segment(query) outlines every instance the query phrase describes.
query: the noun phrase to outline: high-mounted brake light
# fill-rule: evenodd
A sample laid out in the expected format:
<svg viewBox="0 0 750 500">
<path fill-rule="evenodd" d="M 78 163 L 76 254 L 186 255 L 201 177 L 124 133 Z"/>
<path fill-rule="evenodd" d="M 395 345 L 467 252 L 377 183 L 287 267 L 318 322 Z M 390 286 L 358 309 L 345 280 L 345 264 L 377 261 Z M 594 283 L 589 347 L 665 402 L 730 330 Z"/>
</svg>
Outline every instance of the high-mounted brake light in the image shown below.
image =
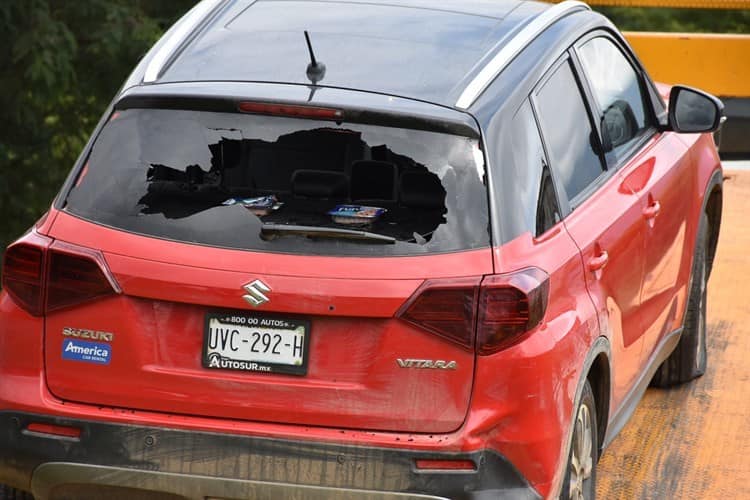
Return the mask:
<svg viewBox="0 0 750 500">
<path fill-rule="evenodd" d="M 34 316 L 41 316 L 51 311 L 79 304 L 105 296 L 121 293 L 119 287 L 109 272 L 103 257 L 100 252 L 60 242 L 55 242 L 32 231 L 7 249 L 4 256 L 2 283 L 4 288 L 18 305 Z"/>
<path fill-rule="evenodd" d="M 241 112 L 266 115 L 308 118 L 341 121 L 344 116 L 343 111 L 338 109 L 319 107 L 257 102 L 242 101 L 238 104 L 238 108 Z"/>
<path fill-rule="evenodd" d="M 509 347 L 522 339 L 524 334 L 532 330 L 540 324 L 546 311 L 548 296 L 549 276 L 538 268 L 528 268 L 517 272 L 495 276 L 441 280 L 427 280 L 397 314 L 399 318 L 466 348 L 475 348 L 477 354 L 488 355 Z"/>
</svg>

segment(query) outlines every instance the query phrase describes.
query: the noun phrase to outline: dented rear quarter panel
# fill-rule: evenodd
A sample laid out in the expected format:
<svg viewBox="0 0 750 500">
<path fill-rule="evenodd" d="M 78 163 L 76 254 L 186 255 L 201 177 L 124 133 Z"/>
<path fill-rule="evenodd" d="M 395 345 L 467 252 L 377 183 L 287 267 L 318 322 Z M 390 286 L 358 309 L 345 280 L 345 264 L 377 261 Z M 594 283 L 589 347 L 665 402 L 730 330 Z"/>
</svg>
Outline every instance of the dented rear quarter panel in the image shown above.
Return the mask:
<svg viewBox="0 0 750 500">
<path fill-rule="evenodd" d="M 549 301 L 544 319 L 538 327 L 525 335 L 522 341 L 510 348 L 490 356 L 478 356 L 471 412 L 466 425 L 476 437 L 509 458 L 544 497 L 556 491 L 562 481 L 563 467 L 566 462 L 572 416 L 586 357 L 599 334 L 599 324 L 593 305 L 586 289 L 580 252 L 562 224 L 558 224 L 537 239 L 526 233 L 494 250 L 495 265 L 500 275 L 534 265 L 545 271 L 550 277 Z"/>
</svg>

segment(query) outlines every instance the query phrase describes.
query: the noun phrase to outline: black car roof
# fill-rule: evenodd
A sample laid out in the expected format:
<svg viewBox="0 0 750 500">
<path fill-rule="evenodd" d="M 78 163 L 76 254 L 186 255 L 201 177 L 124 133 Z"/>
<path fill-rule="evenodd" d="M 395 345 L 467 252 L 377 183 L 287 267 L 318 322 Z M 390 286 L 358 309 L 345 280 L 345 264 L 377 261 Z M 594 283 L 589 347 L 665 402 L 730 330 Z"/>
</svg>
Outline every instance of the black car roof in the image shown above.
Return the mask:
<svg viewBox="0 0 750 500">
<path fill-rule="evenodd" d="M 265 0 L 239 0 L 223 4 L 209 22 L 199 26 L 161 70 L 154 83 L 212 81 L 270 82 L 310 85 L 305 71 L 310 60 L 303 32 L 309 31 L 315 54 L 327 69 L 320 86 L 363 90 L 453 106 L 468 82 L 507 41 L 521 27 L 550 6 L 545 3 L 513 0 Z"/>
</svg>

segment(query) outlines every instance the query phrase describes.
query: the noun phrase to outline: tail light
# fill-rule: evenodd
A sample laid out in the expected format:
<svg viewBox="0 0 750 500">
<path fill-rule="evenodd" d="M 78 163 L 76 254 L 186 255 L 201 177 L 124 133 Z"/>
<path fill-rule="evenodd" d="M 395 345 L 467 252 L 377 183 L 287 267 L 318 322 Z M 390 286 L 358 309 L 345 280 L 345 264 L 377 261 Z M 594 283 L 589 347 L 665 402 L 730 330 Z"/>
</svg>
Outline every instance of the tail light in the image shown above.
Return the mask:
<svg viewBox="0 0 750 500">
<path fill-rule="evenodd" d="M 468 349 L 472 349 L 474 342 L 473 334 L 477 299 L 481 277 L 450 280 L 428 280 L 418 289 L 412 297 L 402 308 L 398 315 L 401 319 L 420 327 Z"/>
<path fill-rule="evenodd" d="M 120 293 L 119 287 L 109 271 L 105 260 L 100 252 L 57 241 L 51 245 L 49 252 L 49 267 L 47 287 L 47 296 L 46 311 L 51 311 L 75 305 L 109 295 Z"/>
<path fill-rule="evenodd" d="M 487 277 L 483 279 L 478 308 L 477 341 L 477 353 L 481 355 L 491 354 L 517 343 L 524 334 L 532 330 L 541 323 L 547 307 L 549 288 L 549 276 L 538 268 L 528 268 L 515 273 Z"/>
<path fill-rule="evenodd" d="M 414 295 L 402 308 L 397 315 L 401 319 L 440 336 L 465 348 L 474 348 L 479 355 L 488 355 L 509 347 L 522 339 L 523 335 L 540 324 L 546 311 L 549 287 L 549 276 L 538 268 L 529 268 L 513 273 L 494 276 L 445 280 L 428 280 L 416 291 Z"/>
<path fill-rule="evenodd" d="M 104 259 L 100 252 L 55 241 L 31 231 L 18 242 L 11 245 L 5 252 L 3 267 L 2 285 L 17 304 L 34 316 L 41 316 L 48 312 L 79 304 L 105 296 L 121 293 L 119 287 L 109 272 Z"/>
<path fill-rule="evenodd" d="M 26 310 L 32 315 L 39 316 L 43 314 L 44 254 L 44 249 L 29 243 L 19 243 L 10 247 L 5 254 L 3 264 L 2 286 L 19 306 Z"/>
</svg>

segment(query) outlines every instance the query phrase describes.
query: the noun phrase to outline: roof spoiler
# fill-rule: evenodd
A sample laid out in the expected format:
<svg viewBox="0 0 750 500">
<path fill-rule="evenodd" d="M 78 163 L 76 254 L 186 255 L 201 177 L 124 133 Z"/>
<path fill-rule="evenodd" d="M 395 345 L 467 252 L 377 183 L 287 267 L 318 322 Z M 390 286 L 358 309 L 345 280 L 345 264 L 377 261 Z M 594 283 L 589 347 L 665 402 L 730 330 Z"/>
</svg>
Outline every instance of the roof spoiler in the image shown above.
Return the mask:
<svg viewBox="0 0 750 500">
<path fill-rule="evenodd" d="M 404 128 L 457 135 L 480 139 L 479 126 L 471 115 L 451 108 L 414 100 L 364 92 L 320 87 L 313 101 L 308 100 L 308 86 L 291 84 L 267 84 L 220 82 L 201 82 L 193 84 L 164 84 L 135 87 L 127 90 L 114 105 L 115 111 L 137 108 L 150 108 L 232 113 L 272 114 L 347 123 L 355 123 Z M 320 113 L 320 109 L 336 111 L 331 113 Z M 295 113 L 286 113 L 284 109 L 293 109 Z M 266 111 L 279 108 L 276 113 Z M 253 109 L 267 110 L 262 112 Z"/>
</svg>

